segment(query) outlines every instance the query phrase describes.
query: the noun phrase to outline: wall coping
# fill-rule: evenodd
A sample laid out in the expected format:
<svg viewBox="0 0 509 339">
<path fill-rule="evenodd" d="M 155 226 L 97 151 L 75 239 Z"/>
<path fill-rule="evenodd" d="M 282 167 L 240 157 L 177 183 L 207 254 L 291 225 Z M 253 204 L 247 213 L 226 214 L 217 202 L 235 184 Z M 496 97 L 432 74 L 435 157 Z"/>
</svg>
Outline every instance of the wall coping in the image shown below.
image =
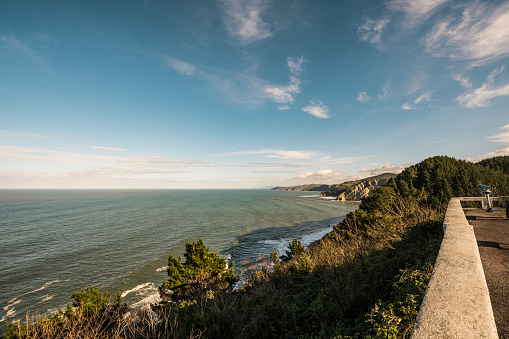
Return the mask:
<svg viewBox="0 0 509 339">
<path fill-rule="evenodd" d="M 444 236 L 431 278 L 413 330 L 412 338 L 498 338 L 488 290 L 473 228 L 467 221 L 460 203 L 460 198 L 452 198 L 449 203 L 444 222 Z"/>
</svg>

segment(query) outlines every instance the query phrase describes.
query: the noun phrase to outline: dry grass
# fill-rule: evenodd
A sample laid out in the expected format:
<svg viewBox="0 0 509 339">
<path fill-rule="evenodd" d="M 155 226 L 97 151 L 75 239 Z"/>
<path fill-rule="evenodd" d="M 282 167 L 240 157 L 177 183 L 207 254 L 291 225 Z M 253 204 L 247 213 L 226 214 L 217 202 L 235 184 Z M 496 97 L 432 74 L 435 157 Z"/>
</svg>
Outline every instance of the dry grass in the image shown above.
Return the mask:
<svg viewBox="0 0 509 339">
<path fill-rule="evenodd" d="M 49 318 L 33 315 L 27 312 L 23 326 L 20 320 L 10 326 L 4 338 L 45 339 L 93 339 L 97 338 L 114 339 L 139 338 L 155 339 L 172 338 L 203 338 L 203 331 L 192 331 L 187 334 L 182 333 L 175 313 L 165 312 L 159 316 L 148 308 L 129 310 L 120 308 L 111 312 L 99 312 L 92 314 L 85 314 L 78 309 L 73 317 Z"/>
</svg>

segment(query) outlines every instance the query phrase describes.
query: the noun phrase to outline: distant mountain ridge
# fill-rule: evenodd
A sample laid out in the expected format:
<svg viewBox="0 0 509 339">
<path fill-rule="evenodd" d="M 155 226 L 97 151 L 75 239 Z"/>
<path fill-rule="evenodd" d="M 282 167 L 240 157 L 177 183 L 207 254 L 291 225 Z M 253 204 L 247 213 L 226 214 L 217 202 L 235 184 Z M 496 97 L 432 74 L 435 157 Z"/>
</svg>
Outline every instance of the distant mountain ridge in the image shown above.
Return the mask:
<svg viewBox="0 0 509 339">
<path fill-rule="evenodd" d="M 277 190 L 296 191 L 321 191 L 319 192 L 327 191 L 339 185 L 315 184 L 306 184 L 308 185 L 288 186 L 278 186 L 271 189 L 273 190 Z"/>
<path fill-rule="evenodd" d="M 345 182 L 341 184 L 334 184 L 330 185 L 324 184 L 312 184 L 289 187 L 283 187 L 279 186 L 272 189 L 274 190 L 301 191 L 318 191 L 322 192 L 319 196 L 336 196 L 338 201 L 358 201 L 367 196 L 377 187 L 385 185 L 389 179 L 396 177 L 398 175 L 391 173 L 385 173 L 383 174 L 363 179 Z"/>
</svg>

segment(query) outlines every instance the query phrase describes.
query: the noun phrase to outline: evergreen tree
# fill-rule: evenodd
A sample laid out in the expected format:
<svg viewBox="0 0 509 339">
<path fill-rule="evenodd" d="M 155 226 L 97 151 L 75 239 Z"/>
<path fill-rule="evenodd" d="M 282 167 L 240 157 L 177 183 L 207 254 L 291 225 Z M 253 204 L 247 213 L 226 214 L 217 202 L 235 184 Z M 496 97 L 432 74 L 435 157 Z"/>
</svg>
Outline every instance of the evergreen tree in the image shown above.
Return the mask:
<svg viewBox="0 0 509 339">
<path fill-rule="evenodd" d="M 163 282 L 160 292 L 164 298 L 176 301 L 193 302 L 199 299 L 207 298 L 211 298 L 215 292 L 231 288 L 234 283 L 239 280 L 240 272 L 236 275 L 234 273 L 234 261 L 229 265 L 225 258 L 221 258 L 215 251 L 210 251 L 204 244 L 202 239 L 199 239 L 197 243 L 186 243 L 186 251 L 184 255 L 185 260 L 183 263 L 181 257 L 176 258 L 172 255 L 169 256 L 167 273 L 169 278 Z"/>
</svg>

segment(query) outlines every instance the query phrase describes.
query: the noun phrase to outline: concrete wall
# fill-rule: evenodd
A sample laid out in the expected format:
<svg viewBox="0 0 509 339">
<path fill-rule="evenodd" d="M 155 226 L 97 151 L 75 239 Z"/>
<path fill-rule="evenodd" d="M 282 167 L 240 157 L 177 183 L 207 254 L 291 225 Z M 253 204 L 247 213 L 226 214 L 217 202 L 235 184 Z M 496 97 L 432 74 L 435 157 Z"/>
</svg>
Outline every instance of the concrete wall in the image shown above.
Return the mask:
<svg viewBox="0 0 509 339">
<path fill-rule="evenodd" d="M 430 282 L 414 328 L 412 338 L 498 338 L 488 290 L 486 283 L 473 228 L 468 223 L 463 212 L 459 198 L 452 198 L 449 204 L 444 223 L 445 233 Z"/>
</svg>

